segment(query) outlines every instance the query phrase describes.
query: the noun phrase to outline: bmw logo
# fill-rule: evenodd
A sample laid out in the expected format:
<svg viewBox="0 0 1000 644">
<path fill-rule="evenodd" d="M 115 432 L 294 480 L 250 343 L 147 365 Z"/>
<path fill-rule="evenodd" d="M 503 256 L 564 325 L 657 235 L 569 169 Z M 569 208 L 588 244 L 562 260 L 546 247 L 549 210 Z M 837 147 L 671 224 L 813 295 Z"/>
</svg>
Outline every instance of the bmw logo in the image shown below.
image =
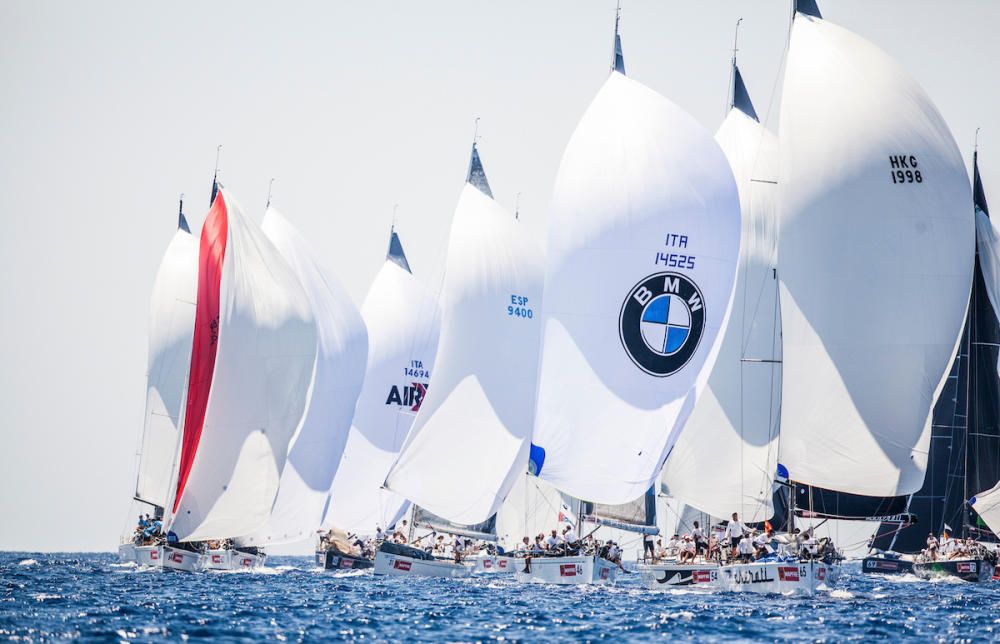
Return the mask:
<svg viewBox="0 0 1000 644">
<path fill-rule="evenodd" d="M 646 277 L 631 289 L 622 305 L 619 327 L 621 342 L 632 361 L 645 372 L 655 377 L 666 377 L 678 372 L 688 363 L 697 349 L 704 331 L 705 307 L 702 295 L 696 284 L 687 277 L 678 273 L 664 272 Z"/>
</svg>

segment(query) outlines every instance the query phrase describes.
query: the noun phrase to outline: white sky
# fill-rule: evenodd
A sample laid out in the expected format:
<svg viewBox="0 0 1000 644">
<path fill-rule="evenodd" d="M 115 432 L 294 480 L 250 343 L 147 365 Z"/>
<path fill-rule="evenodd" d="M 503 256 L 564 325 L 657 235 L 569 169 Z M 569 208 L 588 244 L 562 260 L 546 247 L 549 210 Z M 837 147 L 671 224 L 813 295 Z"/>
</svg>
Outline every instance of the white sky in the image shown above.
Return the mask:
<svg viewBox="0 0 1000 644">
<path fill-rule="evenodd" d="M 544 236 L 545 209 L 560 156 L 574 125 L 607 75 L 615 0 L 259 3 L 237 2 L 75 2 L 5 0 L 0 6 L 0 438 L 0 550 L 112 550 L 128 521 L 135 468 L 134 455 L 144 399 L 148 297 L 157 266 L 175 227 L 177 195 L 185 192 L 191 224 L 199 226 L 207 205 L 216 144 L 223 143 L 222 178 L 247 211 L 260 220 L 270 178 L 275 176 L 274 203 L 303 231 L 359 304 L 384 257 L 394 204 L 399 204 L 397 226 L 415 273 L 438 289 L 450 218 L 464 177 L 475 116 L 479 116 L 483 160 L 496 198 L 512 209 L 518 192 L 524 224 Z M 742 16 L 739 62 L 759 113 L 776 130 L 777 100 L 771 105 L 787 36 L 790 3 L 784 0 L 716 0 L 712 2 L 626 0 L 621 21 L 627 73 L 682 105 L 713 132 L 725 114 L 733 25 Z M 995 42 L 1000 3 L 992 0 L 819 0 L 824 16 L 874 41 L 902 63 L 933 97 L 969 159 L 977 125 L 987 192 L 1000 210 L 1000 90 Z"/>
</svg>

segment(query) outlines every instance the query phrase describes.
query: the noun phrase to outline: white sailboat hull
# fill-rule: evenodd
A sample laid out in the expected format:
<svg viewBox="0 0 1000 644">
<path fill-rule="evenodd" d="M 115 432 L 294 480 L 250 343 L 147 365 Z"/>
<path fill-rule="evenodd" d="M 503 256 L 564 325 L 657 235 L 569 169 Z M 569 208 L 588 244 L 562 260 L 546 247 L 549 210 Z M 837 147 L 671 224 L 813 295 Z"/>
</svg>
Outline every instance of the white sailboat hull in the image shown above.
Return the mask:
<svg viewBox="0 0 1000 644">
<path fill-rule="evenodd" d="M 169 546 L 160 546 L 157 556 L 160 561 L 163 568 L 167 569 L 190 572 L 199 571 L 203 568 L 205 558 L 202 554 Z"/>
<path fill-rule="evenodd" d="M 834 583 L 839 576 L 839 566 L 820 562 L 758 562 L 745 564 L 718 565 L 713 563 L 693 564 L 665 564 L 645 566 L 643 570 L 645 585 L 651 589 L 662 590 L 682 586 L 713 591 L 720 591 L 787 594 L 791 593 L 813 595 L 820 585 Z"/>
<path fill-rule="evenodd" d="M 152 545 L 150 546 L 134 546 L 134 561 L 141 566 L 161 566 L 164 558 L 163 552 L 164 548 L 160 545 Z"/>
<path fill-rule="evenodd" d="M 611 562 L 596 556 L 573 556 L 571 557 L 537 557 L 530 560 L 529 572 L 525 572 L 527 565 L 525 560 L 520 560 L 515 572 L 517 581 L 524 583 L 544 583 L 566 585 L 599 584 L 611 583 L 616 580 L 619 568 Z"/>
<path fill-rule="evenodd" d="M 466 565 L 436 560 L 424 560 L 380 551 L 376 552 L 374 574 L 378 575 L 401 576 L 448 577 L 454 578 L 467 577 L 472 574 L 472 568 Z"/>
<path fill-rule="evenodd" d="M 122 563 L 136 562 L 136 555 L 135 551 L 136 547 L 133 543 L 124 543 L 119 545 L 118 551 L 119 559 Z"/>
<path fill-rule="evenodd" d="M 204 569 L 209 570 L 242 570 L 258 568 L 263 566 L 267 556 L 263 554 L 253 554 L 242 552 L 232 549 L 219 549 L 217 550 L 208 550 L 205 554 Z"/>
</svg>

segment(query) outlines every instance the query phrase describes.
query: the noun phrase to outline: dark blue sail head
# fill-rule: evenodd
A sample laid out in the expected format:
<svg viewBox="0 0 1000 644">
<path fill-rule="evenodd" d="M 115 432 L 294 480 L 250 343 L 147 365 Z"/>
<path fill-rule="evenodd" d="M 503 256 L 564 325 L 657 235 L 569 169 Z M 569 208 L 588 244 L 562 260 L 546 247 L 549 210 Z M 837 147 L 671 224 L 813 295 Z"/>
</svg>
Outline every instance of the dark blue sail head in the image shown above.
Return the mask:
<svg viewBox="0 0 1000 644">
<path fill-rule="evenodd" d="M 823 18 L 818 7 L 816 0 L 795 0 L 795 12 L 800 13 L 818 18 Z"/>
<path fill-rule="evenodd" d="M 732 91 L 733 101 L 731 107 L 739 110 L 754 120 L 759 122 L 758 116 L 755 110 L 744 82 L 738 66 L 734 62 L 733 71 L 733 86 Z"/>
<path fill-rule="evenodd" d="M 466 181 L 478 189 L 484 194 L 492 199 L 493 197 L 480 157 L 478 152 L 476 143 L 473 143 L 469 166 Z"/>
<path fill-rule="evenodd" d="M 618 72 L 624 75 L 626 74 L 622 50 L 621 38 L 619 33 L 620 13 L 620 2 L 616 12 L 616 17 L 614 30 L 613 53 L 611 67 L 611 72 Z"/>
<path fill-rule="evenodd" d="M 387 253 L 386 259 L 393 262 L 408 272 L 412 273 L 407 260 L 397 233 L 393 229 L 391 232 L 389 246 Z"/>
<path fill-rule="evenodd" d="M 178 221 L 178 229 L 183 231 L 189 234 L 191 233 L 188 223 L 185 216 L 183 212 L 183 195 L 182 195 L 179 202 Z"/>
<path fill-rule="evenodd" d="M 974 182 L 973 189 L 974 205 L 985 214 L 989 217 L 989 212 L 984 190 L 978 166 L 978 152 L 974 152 Z"/>
</svg>

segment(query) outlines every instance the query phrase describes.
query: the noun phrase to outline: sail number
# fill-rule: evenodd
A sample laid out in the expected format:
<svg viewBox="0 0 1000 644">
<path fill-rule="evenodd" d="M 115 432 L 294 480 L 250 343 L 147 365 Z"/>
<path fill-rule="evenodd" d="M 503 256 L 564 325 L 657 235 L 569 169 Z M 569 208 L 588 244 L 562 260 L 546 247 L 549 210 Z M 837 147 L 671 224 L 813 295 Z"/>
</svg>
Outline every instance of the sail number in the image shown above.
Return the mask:
<svg viewBox="0 0 1000 644">
<path fill-rule="evenodd" d="M 922 183 L 923 179 L 921 171 L 918 168 L 918 162 L 916 157 L 912 155 L 890 155 L 889 158 L 891 170 L 890 171 L 891 177 L 894 184 Z"/>
<path fill-rule="evenodd" d="M 691 269 L 695 269 L 695 256 L 670 252 L 657 251 L 653 264 L 661 264 L 667 268 Z M 689 239 L 687 235 L 674 233 L 670 233 L 665 236 L 664 246 L 675 248 L 687 248 Z"/>
<path fill-rule="evenodd" d="M 510 303 L 507 307 L 508 316 L 526 319 L 532 319 L 534 314 L 533 309 L 527 306 L 529 299 L 526 297 L 512 294 L 510 297 Z"/>
<path fill-rule="evenodd" d="M 408 366 L 404 367 L 404 375 L 415 378 L 430 378 L 429 370 L 426 370 L 423 365 L 421 360 L 411 360 Z"/>
</svg>

